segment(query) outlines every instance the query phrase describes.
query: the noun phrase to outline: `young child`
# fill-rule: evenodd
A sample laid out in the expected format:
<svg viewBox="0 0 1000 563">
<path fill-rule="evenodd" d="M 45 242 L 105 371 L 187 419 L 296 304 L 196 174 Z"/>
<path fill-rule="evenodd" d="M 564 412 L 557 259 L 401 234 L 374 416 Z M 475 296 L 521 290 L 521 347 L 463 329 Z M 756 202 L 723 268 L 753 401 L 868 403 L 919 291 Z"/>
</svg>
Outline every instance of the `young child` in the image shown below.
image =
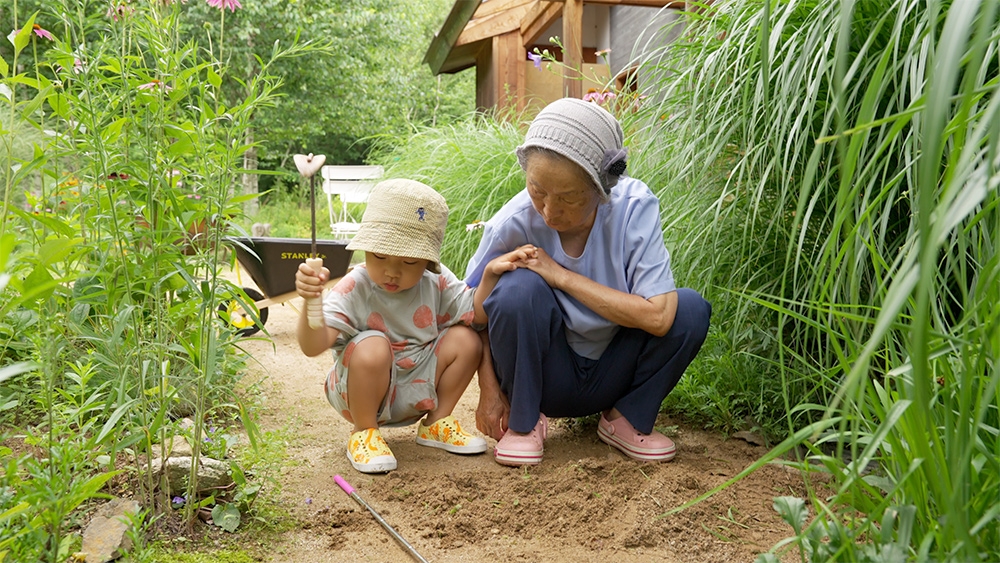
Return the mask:
<svg viewBox="0 0 1000 563">
<path fill-rule="evenodd" d="M 324 327 L 312 330 L 304 307 L 296 332 L 300 347 L 307 356 L 317 356 L 332 347 L 336 361 L 324 384 L 328 400 L 354 428 L 347 445 L 347 456 L 356 470 L 365 473 L 389 472 L 398 466 L 395 458 L 379 431 L 379 426 L 404 426 L 419 421 L 416 443 L 458 454 L 477 454 L 487 451 L 485 439 L 467 433 L 451 414 L 481 361 L 482 343 L 477 331 L 473 291 L 440 263 L 439 254 L 449 211 L 443 197 L 425 184 L 404 179 L 382 181 L 372 189 L 359 230 L 346 249 L 365 251 L 365 265 L 354 268 L 323 297 Z M 296 274 L 297 293 L 304 298 L 320 297 L 330 271 L 315 272 L 303 262 Z M 512 268 L 527 255 L 516 251 L 498 258 L 482 291 L 487 295 L 500 272 Z M 480 298 L 478 310 L 481 323 L 485 319 Z"/>
</svg>

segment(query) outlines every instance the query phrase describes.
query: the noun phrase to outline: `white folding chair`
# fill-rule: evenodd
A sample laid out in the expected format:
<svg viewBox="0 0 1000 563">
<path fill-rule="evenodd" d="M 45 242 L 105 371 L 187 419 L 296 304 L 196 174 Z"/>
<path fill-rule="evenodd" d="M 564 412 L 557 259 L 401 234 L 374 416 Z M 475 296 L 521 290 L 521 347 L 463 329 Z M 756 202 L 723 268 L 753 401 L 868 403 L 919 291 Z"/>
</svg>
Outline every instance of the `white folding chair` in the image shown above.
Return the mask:
<svg viewBox="0 0 1000 563">
<path fill-rule="evenodd" d="M 321 171 L 323 178 L 323 189 L 327 197 L 331 228 L 336 237 L 354 235 L 358 230 L 360 223 L 351 217 L 348 210 L 348 203 L 366 203 L 371 189 L 383 175 L 383 168 L 379 166 L 350 165 L 340 166 L 331 165 L 322 167 Z M 340 201 L 339 209 L 333 202 L 334 195 L 338 197 Z"/>
</svg>

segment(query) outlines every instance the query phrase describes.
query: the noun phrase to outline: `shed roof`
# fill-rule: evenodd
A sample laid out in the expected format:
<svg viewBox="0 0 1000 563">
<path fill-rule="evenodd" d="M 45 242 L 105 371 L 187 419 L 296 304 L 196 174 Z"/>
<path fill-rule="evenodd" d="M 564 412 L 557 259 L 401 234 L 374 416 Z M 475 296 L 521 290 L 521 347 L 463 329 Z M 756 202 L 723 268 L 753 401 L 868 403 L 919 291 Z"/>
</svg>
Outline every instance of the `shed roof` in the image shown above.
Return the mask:
<svg viewBox="0 0 1000 563">
<path fill-rule="evenodd" d="M 553 23 L 561 16 L 564 0 L 456 0 L 442 27 L 432 40 L 424 59 L 434 74 L 457 72 L 475 65 L 477 54 L 486 40 L 498 35 L 520 29 L 524 44 L 532 43 Z M 584 0 L 584 4 L 629 5 L 661 8 L 665 6 L 683 8 L 686 3 L 682 0 Z"/>
</svg>

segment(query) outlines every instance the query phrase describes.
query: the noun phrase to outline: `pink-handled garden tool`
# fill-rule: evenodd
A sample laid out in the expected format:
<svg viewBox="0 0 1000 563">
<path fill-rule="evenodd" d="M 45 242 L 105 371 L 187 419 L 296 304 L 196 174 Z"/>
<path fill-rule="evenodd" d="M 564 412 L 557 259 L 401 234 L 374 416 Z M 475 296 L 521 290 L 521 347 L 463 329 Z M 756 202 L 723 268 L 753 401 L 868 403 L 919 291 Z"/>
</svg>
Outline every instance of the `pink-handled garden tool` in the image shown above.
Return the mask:
<svg viewBox="0 0 1000 563">
<path fill-rule="evenodd" d="M 318 276 L 323 268 L 323 259 L 318 255 L 316 240 L 315 185 L 315 175 L 322 167 L 325 162 L 325 155 L 315 155 L 311 153 L 307 155 L 295 154 L 293 159 L 300 174 L 303 178 L 310 178 L 311 230 L 311 248 L 310 257 L 306 259 L 306 263 Z M 317 329 L 324 326 L 322 306 L 322 297 L 306 299 L 307 316 L 310 328 Z"/>
<path fill-rule="evenodd" d="M 370 512 L 384 529 L 389 532 L 414 559 L 422 563 L 428 563 L 428 561 L 424 558 L 393 528 L 366 502 L 357 494 L 352 486 L 338 474 L 334 476 L 334 480 L 340 488 L 359 504 Z"/>
</svg>

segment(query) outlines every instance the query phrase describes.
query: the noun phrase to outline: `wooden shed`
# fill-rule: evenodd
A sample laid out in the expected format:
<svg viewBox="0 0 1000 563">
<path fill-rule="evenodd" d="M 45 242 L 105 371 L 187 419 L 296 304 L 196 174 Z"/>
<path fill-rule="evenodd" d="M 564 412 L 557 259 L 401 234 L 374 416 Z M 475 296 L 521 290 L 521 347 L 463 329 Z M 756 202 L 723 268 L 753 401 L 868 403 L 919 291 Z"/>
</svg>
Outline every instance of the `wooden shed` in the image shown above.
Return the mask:
<svg viewBox="0 0 1000 563">
<path fill-rule="evenodd" d="M 666 29 L 668 20 L 676 19 L 687 3 L 673 0 L 456 0 L 443 25 L 432 41 L 424 59 L 434 74 L 455 73 L 475 66 L 476 78 L 476 105 L 481 110 L 491 109 L 523 111 L 530 106 L 541 106 L 563 96 L 582 98 L 589 91 L 600 91 L 614 79 L 619 87 L 634 87 L 635 81 L 630 76 L 637 38 L 646 29 L 659 25 Z M 540 52 L 547 50 L 562 64 L 540 66 L 528 56 L 536 50 Z M 562 48 L 550 40 L 556 36 Z"/>
</svg>

